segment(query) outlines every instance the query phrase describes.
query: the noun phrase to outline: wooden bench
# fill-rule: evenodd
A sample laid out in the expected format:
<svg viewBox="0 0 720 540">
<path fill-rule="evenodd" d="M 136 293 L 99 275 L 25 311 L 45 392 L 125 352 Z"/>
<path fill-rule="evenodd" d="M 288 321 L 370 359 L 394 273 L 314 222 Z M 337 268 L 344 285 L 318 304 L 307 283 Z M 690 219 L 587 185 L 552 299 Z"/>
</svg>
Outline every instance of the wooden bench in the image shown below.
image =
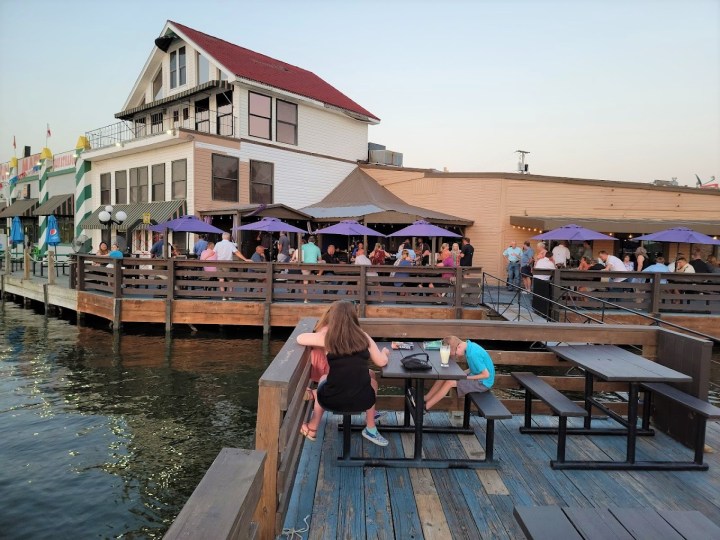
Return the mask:
<svg viewBox="0 0 720 540">
<path fill-rule="evenodd" d="M 642 538 L 654 538 L 666 540 L 706 540 L 712 538 L 720 538 L 720 528 L 703 514 L 697 511 L 658 510 L 646 508 L 563 508 L 556 506 L 540 506 L 538 507 L 515 507 L 513 513 L 525 536 L 530 540 L 630 540 Z"/>
<path fill-rule="evenodd" d="M 642 383 L 641 388 L 645 394 L 642 424 L 643 429 L 649 429 L 650 417 L 652 406 L 652 398 L 653 394 L 661 395 L 677 403 L 692 412 L 696 418 L 696 431 L 694 445 L 694 463 L 702 466 L 705 442 L 706 424 L 707 420 L 720 420 L 720 408 L 667 384 L 661 383 Z"/>
<path fill-rule="evenodd" d="M 547 431 L 533 428 L 531 424 L 532 416 L 532 399 L 533 395 L 548 405 L 555 415 L 559 418 L 557 457 L 556 461 L 562 464 L 565 460 L 565 453 L 567 433 L 567 417 L 586 417 L 588 412 L 531 372 L 513 372 L 511 374 L 525 390 L 524 426 L 520 428 L 521 433 L 538 433 Z"/>
<path fill-rule="evenodd" d="M 512 418 L 512 414 L 490 390 L 483 392 L 472 392 L 465 395 L 463 423 L 464 430 L 469 428 L 471 405 L 474 405 L 478 411 L 478 416 L 484 417 L 487 422 L 485 447 L 486 461 L 493 461 L 494 435 L 494 426 L 495 420 L 508 419 Z"/>
<path fill-rule="evenodd" d="M 262 451 L 228 448 L 223 448 L 214 461 L 165 535 L 164 540 L 175 540 L 183 538 L 202 538 L 222 540 L 229 539 L 254 539 L 257 532 L 257 524 L 250 522 L 260 499 L 266 453 Z"/>
</svg>

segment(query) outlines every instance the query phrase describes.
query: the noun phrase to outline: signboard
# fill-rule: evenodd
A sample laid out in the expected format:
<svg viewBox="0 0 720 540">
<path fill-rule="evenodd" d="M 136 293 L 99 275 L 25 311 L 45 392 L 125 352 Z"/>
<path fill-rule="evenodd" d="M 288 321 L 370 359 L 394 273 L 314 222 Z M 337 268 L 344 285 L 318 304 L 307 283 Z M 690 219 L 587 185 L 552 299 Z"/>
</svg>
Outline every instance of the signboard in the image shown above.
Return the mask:
<svg viewBox="0 0 720 540">
<path fill-rule="evenodd" d="M 147 224 L 145 225 L 151 224 L 151 213 L 147 212 L 145 213 L 143 213 L 143 224 Z"/>
</svg>

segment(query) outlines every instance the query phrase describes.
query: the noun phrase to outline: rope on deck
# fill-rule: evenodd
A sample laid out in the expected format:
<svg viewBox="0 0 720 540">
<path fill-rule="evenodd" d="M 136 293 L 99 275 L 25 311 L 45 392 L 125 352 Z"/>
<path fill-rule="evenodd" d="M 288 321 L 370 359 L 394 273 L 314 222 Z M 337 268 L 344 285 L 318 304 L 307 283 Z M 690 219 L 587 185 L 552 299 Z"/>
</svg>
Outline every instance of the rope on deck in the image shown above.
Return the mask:
<svg viewBox="0 0 720 540">
<path fill-rule="evenodd" d="M 310 517 L 309 513 L 303 520 L 305 524 L 305 528 L 301 529 L 289 528 L 284 528 L 281 533 L 281 536 L 285 536 L 288 540 L 292 540 L 296 537 L 302 540 L 303 537 L 302 533 L 309 532 L 309 525 L 308 521 Z"/>
</svg>

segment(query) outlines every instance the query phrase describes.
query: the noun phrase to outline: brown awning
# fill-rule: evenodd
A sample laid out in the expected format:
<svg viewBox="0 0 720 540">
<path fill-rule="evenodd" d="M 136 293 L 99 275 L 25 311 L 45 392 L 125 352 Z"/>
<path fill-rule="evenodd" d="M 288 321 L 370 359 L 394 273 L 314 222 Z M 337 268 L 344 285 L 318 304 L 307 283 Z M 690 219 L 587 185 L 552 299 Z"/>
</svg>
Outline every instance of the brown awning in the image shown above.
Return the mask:
<svg viewBox="0 0 720 540">
<path fill-rule="evenodd" d="M 11 205 L 0 210 L 0 218 L 10 218 L 18 216 L 25 217 L 33 217 L 33 211 L 38 205 L 38 199 L 19 199 L 12 203 Z"/>
<path fill-rule="evenodd" d="M 285 220 L 289 219 L 307 221 L 313 217 L 301 211 L 280 203 L 274 203 L 272 204 L 253 204 L 236 206 L 223 209 L 203 210 L 198 211 L 201 216 L 210 215 L 232 215 L 239 214 L 241 218 L 250 216 L 267 217 L 274 217 Z"/>
<path fill-rule="evenodd" d="M 510 225 L 545 231 L 551 230 L 567 224 L 574 224 L 604 233 L 621 233 L 644 234 L 660 231 L 672 227 L 686 227 L 708 235 L 720 235 L 720 220 L 704 221 L 682 220 L 673 219 L 663 220 L 609 218 L 605 219 L 597 218 L 571 217 L 510 216 Z"/>
<path fill-rule="evenodd" d="M 63 216 L 74 216 L 74 194 L 63 194 L 51 197 L 44 203 L 39 205 L 33 212 L 33 215 L 38 216 L 46 216 L 50 215 Z"/>
<path fill-rule="evenodd" d="M 172 219 L 179 217 L 185 213 L 185 200 L 183 199 L 169 201 L 146 203 L 141 203 L 125 205 L 113 205 L 113 214 L 123 210 L 127 215 L 126 221 L 119 225 L 113 225 L 114 228 L 120 231 L 124 231 L 130 229 L 146 229 L 149 225 L 143 221 L 144 214 L 149 214 L 152 222 L 157 224 Z M 83 229 L 104 229 L 108 225 L 100 221 L 99 214 L 106 207 L 102 206 L 97 209 L 80 224 Z"/>
</svg>

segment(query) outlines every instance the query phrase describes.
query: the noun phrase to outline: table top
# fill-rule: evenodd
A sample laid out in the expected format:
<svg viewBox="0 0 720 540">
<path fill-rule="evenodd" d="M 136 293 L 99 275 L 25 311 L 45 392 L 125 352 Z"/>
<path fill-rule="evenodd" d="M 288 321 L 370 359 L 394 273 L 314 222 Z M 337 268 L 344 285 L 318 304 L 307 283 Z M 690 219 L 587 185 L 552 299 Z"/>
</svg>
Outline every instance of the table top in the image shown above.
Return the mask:
<svg viewBox="0 0 720 540">
<path fill-rule="evenodd" d="M 465 379 L 467 375 L 452 357 L 447 367 L 441 367 L 440 355 L 438 350 L 424 350 L 422 342 L 413 342 L 413 349 L 409 350 L 399 349 L 392 349 L 389 342 L 380 342 L 376 344 L 381 349 L 386 346 L 390 351 L 389 362 L 382 370 L 383 378 L 416 379 L 455 380 Z M 421 371 L 406 370 L 402 365 L 403 358 L 421 352 L 427 353 L 432 369 Z"/>
<path fill-rule="evenodd" d="M 561 358 L 568 361 L 606 381 L 635 382 L 688 382 L 693 381 L 691 377 L 616 346 L 608 345 L 561 345 L 547 348 Z"/>
</svg>

